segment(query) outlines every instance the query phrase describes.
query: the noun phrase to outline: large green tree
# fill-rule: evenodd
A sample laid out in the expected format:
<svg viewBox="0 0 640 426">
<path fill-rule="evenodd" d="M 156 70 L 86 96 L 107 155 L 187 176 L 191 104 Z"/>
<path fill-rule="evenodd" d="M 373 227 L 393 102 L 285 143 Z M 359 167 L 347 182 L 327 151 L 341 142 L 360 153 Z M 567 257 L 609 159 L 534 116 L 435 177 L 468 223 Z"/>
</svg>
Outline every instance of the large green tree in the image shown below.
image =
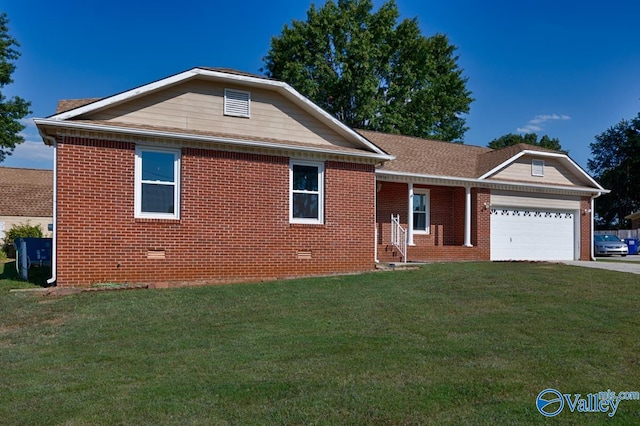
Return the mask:
<svg viewBox="0 0 640 426">
<path fill-rule="evenodd" d="M 22 118 L 31 113 L 30 108 L 30 103 L 19 97 L 15 96 L 9 99 L 2 93 L 2 89 L 7 85 L 13 83 L 12 75 L 16 68 L 15 61 L 19 58 L 20 54 L 16 49 L 20 45 L 14 38 L 10 36 L 8 26 L 9 20 L 6 13 L 2 12 L 0 15 L 0 164 L 9 155 L 10 155 L 18 144 L 24 142 L 24 138 L 19 134 L 25 127 L 20 121 Z"/>
<path fill-rule="evenodd" d="M 421 34 L 417 19 L 405 19 L 398 23 L 400 14 L 394 0 L 387 1 L 374 13 L 372 0 L 329 0 L 320 8 L 312 4 L 307 13 L 306 21 L 293 20 L 291 26 L 285 25 L 281 34 L 272 38 L 270 50 L 264 59 L 266 75 L 286 82 L 350 127 L 450 141 L 462 142 L 466 129 L 464 115 L 470 111 L 471 93 L 466 87 L 466 80 L 457 64 L 456 49 L 442 33 L 427 37 Z"/>
<path fill-rule="evenodd" d="M 519 134 L 511 134 L 511 133 L 495 139 L 490 142 L 487 146 L 493 149 L 499 149 L 522 143 L 537 146 L 567 154 L 568 152 L 562 149 L 560 142 L 557 138 L 551 138 L 545 134 L 539 141 L 537 133 Z"/>
<path fill-rule="evenodd" d="M 611 193 L 601 196 L 596 203 L 596 213 L 598 228 L 624 228 L 626 224 L 624 217 L 640 209 L 640 113 L 632 120 L 622 120 L 617 124 L 594 138 L 596 142 L 590 143 L 591 157 L 588 161 L 588 168 L 593 175 L 605 188 L 610 189 Z"/>
</svg>

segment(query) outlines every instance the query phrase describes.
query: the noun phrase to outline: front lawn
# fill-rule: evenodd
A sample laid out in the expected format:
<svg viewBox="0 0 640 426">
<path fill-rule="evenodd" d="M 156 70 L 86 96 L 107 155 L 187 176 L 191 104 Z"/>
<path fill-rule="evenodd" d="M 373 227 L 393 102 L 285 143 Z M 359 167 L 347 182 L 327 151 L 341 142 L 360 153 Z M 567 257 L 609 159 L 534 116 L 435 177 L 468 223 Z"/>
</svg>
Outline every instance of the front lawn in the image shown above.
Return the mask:
<svg viewBox="0 0 640 426">
<path fill-rule="evenodd" d="M 9 292 L 9 288 L 30 286 L 0 274 L 0 423 L 16 425 L 173 424 L 180 425 L 253 424 L 544 424 L 548 422 L 566 424 L 640 424 L 640 401 L 622 401 L 612 420 L 606 414 L 563 411 L 553 419 L 544 418 L 534 406 L 538 393 L 547 388 L 581 395 L 602 391 L 640 391 L 640 277 L 630 274 L 545 263 L 459 263 L 427 265 L 417 270 L 251 284 L 176 289 L 94 292 L 58 297 Z"/>
</svg>

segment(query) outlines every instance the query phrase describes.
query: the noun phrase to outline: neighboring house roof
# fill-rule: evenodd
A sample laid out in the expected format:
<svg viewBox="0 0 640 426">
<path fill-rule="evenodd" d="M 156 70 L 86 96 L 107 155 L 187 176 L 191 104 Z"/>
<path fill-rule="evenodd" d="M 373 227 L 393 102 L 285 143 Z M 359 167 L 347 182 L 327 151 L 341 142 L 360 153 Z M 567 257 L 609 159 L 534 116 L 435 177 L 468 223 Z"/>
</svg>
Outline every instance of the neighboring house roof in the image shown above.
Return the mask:
<svg viewBox="0 0 640 426">
<path fill-rule="evenodd" d="M 596 193 L 609 193 L 565 154 L 540 147 L 524 144 L 519 144 L 496 150 L 484 147 L 452 143 L 399 135 L 362 130 L 358 130 L 359 133 L 396 158 L 383 164 L 376 170 L 380 176 L 431 179 L 438 183 L 448 181 L 452 184 L 491 187 L 509 185 L 514 188 L 523 187 L 539 189 L 576 191 Z M 494 176 L 515 162 L 524 155 L 552 159 L 560 163 L 581 185 L 538 182 Z"/>
<path fill-rule="evenodd" d="M 625 215 L 625 219 L 634 221 L 635 220 L 640 220 L 640 211 L 633 213 L 626 216 Z"/>
<path fill-rule="evenodd" d="M 241 146 L 253 149 L 267 149 L 290 150 L 303 153 L 320 153 L 356 157 L 370 161 L 381 162 L 391 160 L 391 156 L 319 107 L 285 83 L 262 76 L 224 68 L 197 67 L 178 74 L 111 96 L 100 99 L 79 99 L 60 101 L 56 114 L 45 119 L 35 119 L 46 144 L 54 144 L 53 138 L 66 132 L 82 131 L 91 132 L 108 132 L 113 135 L 134 135 L 157 138 L 191 140 L 197 143 L 205 143 Z M 192 80 L 202 80 L 235 85 L 249 90 L 258 89 L 277 93 L 319 122 L 328 129 L 347 141 L 346 146 L 338 144 L 329 144 L 323 145 L 298 143 L 294 140 L 270 140 L 268 130 L 262 138 L 253 138 L 244 136 L 171 127 L 151 126 L 139 123 L 96 120 L 92 120 L 91 116 L 137 99 L 174 87 Z"/>
<path fill-rule="evenodd" d="M 49 217 L 53 215 L 52 198 L 53 200 L 53 171 L 47 170 L 0 167 L 0 216 Z"/>
<path fill-rule="evenodd" d="M 56 114 L 60 114 L 64 112 L 72 110 L 79 107 L 84 106 L 97 101 L 101 100 L 103 98 L 86 98 L 84 99 L 71 99 L 59 100 L 56 111 Z"/>
</svg>

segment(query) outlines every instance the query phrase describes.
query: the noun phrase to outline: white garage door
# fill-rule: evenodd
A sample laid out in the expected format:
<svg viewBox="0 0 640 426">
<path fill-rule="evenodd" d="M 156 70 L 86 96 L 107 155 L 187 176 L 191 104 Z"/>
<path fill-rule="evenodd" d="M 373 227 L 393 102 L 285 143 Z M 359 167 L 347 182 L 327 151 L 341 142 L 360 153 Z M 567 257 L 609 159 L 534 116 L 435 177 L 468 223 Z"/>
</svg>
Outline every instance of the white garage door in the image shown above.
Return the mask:
<svg viewBox="0 0 640 426">
<path fill-rule="evenodd" d="M 491 256 L 491 260 L 521 260 L 544 261 L 573 260 L 575 249 L 575 230 L 574 221 L 575 213 L 571 211 L 547 210 L 529 210 L 522 208 L 491 208 Z"/>
</svg>

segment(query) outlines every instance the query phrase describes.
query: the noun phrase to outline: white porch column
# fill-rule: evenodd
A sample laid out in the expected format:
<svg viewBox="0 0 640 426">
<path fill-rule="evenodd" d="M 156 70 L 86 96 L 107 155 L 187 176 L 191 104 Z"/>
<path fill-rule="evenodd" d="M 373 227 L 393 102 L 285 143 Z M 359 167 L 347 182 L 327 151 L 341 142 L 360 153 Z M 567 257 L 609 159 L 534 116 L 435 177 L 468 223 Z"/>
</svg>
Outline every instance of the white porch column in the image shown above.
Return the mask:
<svg viewBox="0 0 640 426">
<path fill-rule="evenodd" d="M 471 240 L 471 204 L 472 206 L 471 199 L 471 188 L 467 186 L 465 189 L 465 213 L 464 236 L 464 247 L 472 247 Z"/>
<path fill-rule="evenodd" d="M 407 245 L 414 245 L 413 234 L 413 199 L 414 193 L 413 182 L 408 182 L 408 203 L 407 234 Z"/>
</svg>

